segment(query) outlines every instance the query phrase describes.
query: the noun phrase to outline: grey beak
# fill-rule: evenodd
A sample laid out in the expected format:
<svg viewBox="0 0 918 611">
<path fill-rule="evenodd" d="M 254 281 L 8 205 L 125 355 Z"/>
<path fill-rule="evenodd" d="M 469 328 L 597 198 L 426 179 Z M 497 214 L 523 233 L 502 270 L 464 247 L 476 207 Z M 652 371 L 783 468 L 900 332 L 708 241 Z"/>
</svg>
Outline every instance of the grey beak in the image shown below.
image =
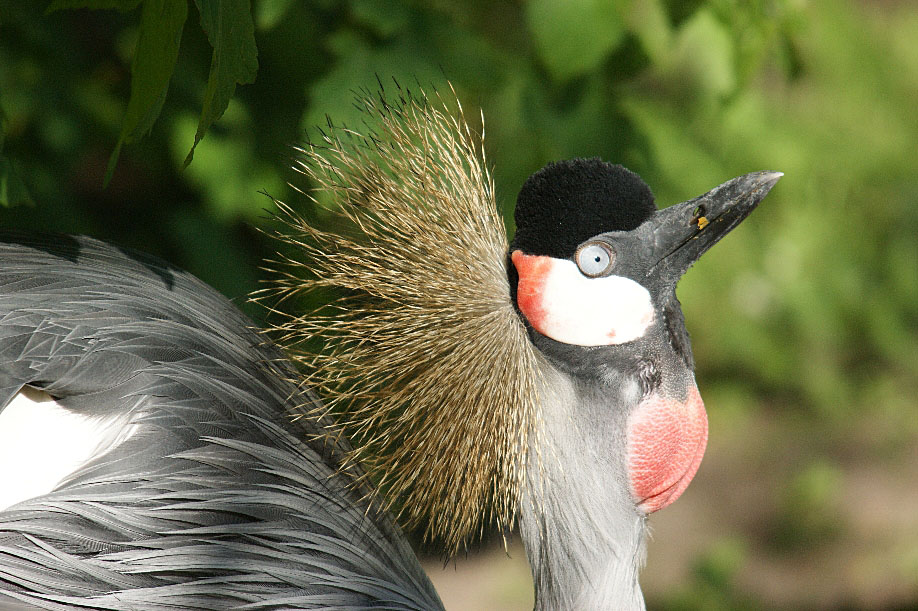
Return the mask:
<svg viewBox="0 0 918 611">
<path fill-rule="evenodd" d="M 658 211 L 650 221 L 652 227 L 654 258 L 658 260 L 650 272 L 658 274 L 675 284 L 688 268 L 710 248 L 747 217 L 784 174 L 780 172 L 754 172 L 733 179 L 694 199 Z"/>
</svg>

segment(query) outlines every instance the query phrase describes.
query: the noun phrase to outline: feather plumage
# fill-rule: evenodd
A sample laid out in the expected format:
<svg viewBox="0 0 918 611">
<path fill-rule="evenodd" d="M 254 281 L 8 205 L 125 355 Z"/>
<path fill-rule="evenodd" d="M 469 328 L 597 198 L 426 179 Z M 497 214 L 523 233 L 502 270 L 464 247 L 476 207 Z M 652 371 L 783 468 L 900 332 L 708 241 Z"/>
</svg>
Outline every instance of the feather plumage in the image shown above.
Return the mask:
<svg viewBox="0 0 918 611">
<path fill-rule="evenodd" d="M 507 241 L 480 138 L 469 126 L 457 101 L 399 90 L 396 100 L 367 94 L 357 99 L 367 127 L 363 132 L 330 125 L 318 141 L 303 148 L 298 167 L 314 186 L 310 199 L 328 204 L 321 214 L 327 222 L 314 223 L 279 202 L 286 229 L 278 233 L 281 240 L 296 247 L 297 258 L 282 257 L 273 268 L 278 279 L 268 292 L 283 298 L 333 289 L 340 295 L 320 311 L 290 317 L 277 327 L 282 342 L 307 369 L 307 383 L 318 389 L 343 434 L 354 443 L 353 460 L 362 462 L 404 524 L 427 523 L 426 535 L 443 540 L 449 552 L 457 550 L 475 530 L 490 522 L 509 528 L 524 480 L 527 452 L 538 416 L 536 354 L 511 300 L 506 265 Z M 307 340 L 316 336 L 325 342 L 319 347 Z"/>
<path fill-rule="evenodd" d="M 435 592 L 397 527 L 360 486 L 343 462 L 348 445 L 303 441 L 322 430 L 321 418 L 292 422 L 290 408 L 318 401 L 286 380 L 295 375 L 292 367 L 227 300 L 195 278 L 154 259 L 88 239 L 60 237 L 0 239 L 0 411 L 25 384 L 49 392 L 62 407 L 81 413 L 122 414 L 136 432 L 113 450 L 93 458 L 50 492 L 0 511 L 0 608 L 174 610 L 316 608 L 441 609 Z"/>
</svg>

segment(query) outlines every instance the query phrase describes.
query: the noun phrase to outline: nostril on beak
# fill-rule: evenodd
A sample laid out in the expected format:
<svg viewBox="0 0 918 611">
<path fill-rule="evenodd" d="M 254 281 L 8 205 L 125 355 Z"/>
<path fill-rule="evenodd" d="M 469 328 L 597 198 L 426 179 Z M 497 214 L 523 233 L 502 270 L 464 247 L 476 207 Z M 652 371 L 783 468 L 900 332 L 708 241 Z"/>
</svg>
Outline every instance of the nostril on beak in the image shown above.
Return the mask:
<svg viewBox="0 0 918 611">
<path fill-rule="evenodd" d="M 706 210 L 704 205 L 699 205 L 694 209 L 692 218 L 690 221 L 689 225 L 697 225 L 699 230 L 703 229 L 710 222 L 705 215 L 706 214 Z"/>
</svg>

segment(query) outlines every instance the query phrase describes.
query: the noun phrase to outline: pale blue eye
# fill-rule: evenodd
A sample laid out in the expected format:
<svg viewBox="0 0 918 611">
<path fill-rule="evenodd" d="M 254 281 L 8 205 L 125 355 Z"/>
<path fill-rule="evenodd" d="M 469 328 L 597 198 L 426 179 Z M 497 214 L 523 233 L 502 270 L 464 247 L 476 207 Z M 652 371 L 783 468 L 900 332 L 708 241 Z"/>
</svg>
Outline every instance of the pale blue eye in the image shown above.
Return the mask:
<svg viewBox="0 0 918 611">
<path fill-rule="evenodd" d="M 591 278 L 600 276 L 606 273 L 611 267 L 613 260 L 613 253 L 610 247 L 602 243 L 593 242 L 585 244 L 578 249 L 576 256 L 576 262 L 581 272 L 586 276 Z"/>
</svg>

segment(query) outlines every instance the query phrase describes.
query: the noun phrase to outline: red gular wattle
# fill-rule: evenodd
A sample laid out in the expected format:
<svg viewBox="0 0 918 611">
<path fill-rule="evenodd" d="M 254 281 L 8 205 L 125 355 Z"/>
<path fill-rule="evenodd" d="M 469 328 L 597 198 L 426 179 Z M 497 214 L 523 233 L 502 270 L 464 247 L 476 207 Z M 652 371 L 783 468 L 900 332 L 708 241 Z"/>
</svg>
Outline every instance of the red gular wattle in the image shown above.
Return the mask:
<svg viewBox="0 0 918 611">
<path fill-rule="evenodd" d="M 685 490 L 697 471 L 703 456 L 708 436 L 708 424 L 704 406 L 696 386 L 692 383 L 684 401 L 669 398 L 657 393 L 652 394 L 641 402 L 630 416 L 628 424 L 628 463 L 631 488 L 639 509 L 645 513 L 651 513 L 667 506 L 676 500 Z"/>
</svg>

